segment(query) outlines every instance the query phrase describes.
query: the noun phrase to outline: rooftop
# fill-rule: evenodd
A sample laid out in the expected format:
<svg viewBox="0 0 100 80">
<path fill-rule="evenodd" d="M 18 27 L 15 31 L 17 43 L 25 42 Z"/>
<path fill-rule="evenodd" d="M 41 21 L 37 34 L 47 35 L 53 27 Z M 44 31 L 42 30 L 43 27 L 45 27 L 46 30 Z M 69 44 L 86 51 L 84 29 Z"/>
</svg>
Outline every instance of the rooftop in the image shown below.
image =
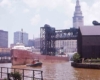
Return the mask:
<svg viewBox="0 0 100 80">
<path fill-rule="evenodd" d="M 83 26 L 85 27 L 80 27 L 80 32 L 81 30 L 82 35 L 100 35 L 100 26 Z"/>
</svg>

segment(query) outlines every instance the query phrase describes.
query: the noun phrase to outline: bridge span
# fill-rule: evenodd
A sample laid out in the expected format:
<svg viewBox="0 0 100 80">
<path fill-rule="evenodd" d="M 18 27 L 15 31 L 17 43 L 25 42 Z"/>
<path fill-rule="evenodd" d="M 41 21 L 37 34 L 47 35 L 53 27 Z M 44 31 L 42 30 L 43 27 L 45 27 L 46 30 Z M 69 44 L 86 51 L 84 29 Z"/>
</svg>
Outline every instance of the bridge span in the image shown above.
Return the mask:
<svg viewBox="0 0 100 80">
<path fill-rule="evenodd" d="M 78 30 L 79 29 L 73 28 L 60 30 L 56 30 L 54 27 L 48 26 L 50 25 L 45 24 L 43 28 L 42 26 L 40 29 L 40 50 L 43 55 L 55 55 L 56 50 L 55 47 L 55 41 L 58 40 L 77 40 Z"/>
</svg>

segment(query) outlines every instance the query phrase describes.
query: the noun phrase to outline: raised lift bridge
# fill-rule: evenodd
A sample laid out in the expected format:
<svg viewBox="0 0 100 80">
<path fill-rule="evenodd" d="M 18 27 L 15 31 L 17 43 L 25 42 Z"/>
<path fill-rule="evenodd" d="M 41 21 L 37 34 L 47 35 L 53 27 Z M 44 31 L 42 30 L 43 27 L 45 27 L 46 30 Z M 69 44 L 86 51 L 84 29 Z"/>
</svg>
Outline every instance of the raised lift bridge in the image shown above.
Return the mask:
<svg viewBox="0 0 100 80">
<path fill-rule="evenodd" d="M 55 41 L 58 40 L 77 40 L 78 30 L 79 29 L 73 28 L 61 30 L 56 30 L 55 28 L 51 27 L 47 24 L 45 24 L 43 28 L 42 26 L 40 29 L 40 50 L 43 55 L 55 55 L 56 50 L 55 47 Z"/>
</svg>

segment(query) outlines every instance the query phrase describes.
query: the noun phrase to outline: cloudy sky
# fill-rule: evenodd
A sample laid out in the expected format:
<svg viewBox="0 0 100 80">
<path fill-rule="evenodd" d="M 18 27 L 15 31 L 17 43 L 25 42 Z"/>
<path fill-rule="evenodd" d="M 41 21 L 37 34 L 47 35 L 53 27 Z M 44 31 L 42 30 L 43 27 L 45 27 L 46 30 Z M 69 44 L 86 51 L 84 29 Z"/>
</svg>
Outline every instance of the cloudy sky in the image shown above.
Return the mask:
<svg viewBox="0 0 100 80">
<path fill-rule="evenodd" d="M 39 37 L 40 33 L 40 27 L 44 26 L 44 24 L 49 24 L 51 26 L 56 28 L 57 29 L 64 29 L 72 27 L 72 21 L 73 13 L 75 9 L 76 0 L 0 0 L 0 29 L 4 30 L 9 31 L 9 44 L 12 43 L 13 43 L 13 34 L 16 30 L 17 31 L 21 30 L 22 27 L 25 32 L 29 33 L 29 38 L 32 39 L 34 34 L 35 39 L 36 38 Z M 92 25 L 92 21 L 95 20 L 96 20 L 100 21 L 100 0 L 80 0 L 81 9 L 83 13 L 84 19 L 84 25 Z"/>
</svg>

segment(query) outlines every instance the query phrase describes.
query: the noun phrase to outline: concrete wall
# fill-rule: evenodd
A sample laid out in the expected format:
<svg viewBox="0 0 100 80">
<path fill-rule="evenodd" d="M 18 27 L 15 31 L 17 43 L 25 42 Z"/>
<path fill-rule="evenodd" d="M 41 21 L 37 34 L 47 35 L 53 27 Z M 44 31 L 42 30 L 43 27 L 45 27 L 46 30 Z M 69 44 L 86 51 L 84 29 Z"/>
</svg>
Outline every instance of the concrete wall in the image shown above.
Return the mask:
<svg viewBox="0 0 100 80">
<path fill-rule="evenodd" d="M 15 49 L 11 50 L 12 62 L 13 65 L 21 65 L 31 63 L 31 61 L 35 58 L 37 58 L 41 61 L 46 60 L 44 61 L 52 60 L 56 60 L 54 61 L 58 60 L 62 61 L 60 60 L 64 61 L 68 61 L 68 57 L 64 57 L 52 56 L 44 55 L 32 53 L 28 51 L 22 50 L 13 50 Z"/>
<path fill-rule="evenodd" d="M 78 63 L 72 62 L 71 65 L 72 66 L 76 68 L 81 68 L 94 69 L 100 69 L 100 66 L 98 62 L 98 64 L 94 63 L 95 64 L 91 63 L 86 63 L 88 64 L 84 63 Z"/>
</svg>

